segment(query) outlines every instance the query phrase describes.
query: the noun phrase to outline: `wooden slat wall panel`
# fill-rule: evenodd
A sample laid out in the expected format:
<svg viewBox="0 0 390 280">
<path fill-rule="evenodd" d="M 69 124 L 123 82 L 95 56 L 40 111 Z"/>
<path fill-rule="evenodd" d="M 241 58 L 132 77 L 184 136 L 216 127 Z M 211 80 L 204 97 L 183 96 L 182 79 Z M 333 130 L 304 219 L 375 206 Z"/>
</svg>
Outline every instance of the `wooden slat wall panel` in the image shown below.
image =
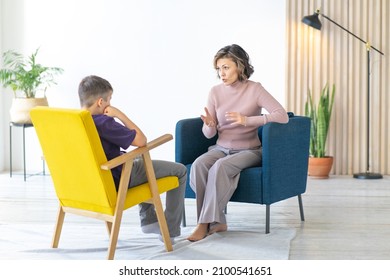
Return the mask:
<svg viewBox="0 0 390 280">
<path fill-rule="evenodd" d="M 380 166 L 389 173 L 390 167 L 389 156 L 390 130 L 390 115 L 389 111 L 390 97 L 390 53 L 390 17 L 389 19 L 390 11 L 390 1 L 386 0 L 383 0 L 381 4 L 380 10 L 381 24 L 381 37 L 379 41 L 379 45 L 383 46 L 383 50 L 385 54 L 385 58 L 380 61 L 381 69 L 380 77 L 381 77 L 380 83 L 381 101 L 381 113 L 383 120 L 380 128 L 382 133 L 381 136 L 381 141 L 380 150 L 387 155 L 380 157 Z"/>
<path fill-rule="evenodd" d="M 367 161 L 369 165 L 369 171 L 376 172 L 386 175 L 390 174 L 389 152 L 390 128 L 390 29 L 390 0 L 286 0 L 287 27 L 286 66 L 286 103 L 287 110 L 303 115 L 307 92 L 311 90 L 317 100 L 323 86 L 327 83 L 336 85 L 336 97 L 328 139 L 328 154 L 334 156 L 334 163 L 331 174 L 348 175 L 366 171 Z M 314 13 L 317 9 L 347 29 L 383 52 L 384 57 L 372 49 L 370 53 L 370 138 L 367 142 L 367 53 L 365 44 L 321 16 L 322 30 L 318 31 L 301 23 L 302 17 Z M 367 143 L 369 143 L 369 160 L 367 156 Z"/>
</svg>

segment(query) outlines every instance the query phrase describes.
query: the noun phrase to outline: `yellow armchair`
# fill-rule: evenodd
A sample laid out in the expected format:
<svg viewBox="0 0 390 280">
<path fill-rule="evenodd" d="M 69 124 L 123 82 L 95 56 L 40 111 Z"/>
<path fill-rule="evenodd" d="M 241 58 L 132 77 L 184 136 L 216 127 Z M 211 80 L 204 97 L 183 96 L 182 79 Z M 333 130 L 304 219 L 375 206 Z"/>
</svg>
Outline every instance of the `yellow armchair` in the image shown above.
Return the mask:
<svg viewBox="0 0 390 280">
<path fill-rule="evenodd" d="M 56 193 L 60 203 L 52 245 L 52 247 L 57 249 L 66 212 L 98 219 L 105 221 L 110 238 L 107 259 L 114 258 L 123 211 L 142 202 L 146 202 L 154 204 L 166 250 L 172 252 L 172 246 L 159 194 L 178 187 L 178 178 L 173 176 L 156 179 L 149 151 L 173 139 L 171 134 L 166 134 L 150 142 L 146 146 L 137 148 L 114 159 L 107 161 L 99 136 L 92 118 L 89 112 L 85 110 L 52 108 L 48 107 L 35 107 L 30 113 L 33 124 L 36 130 L 41 147 L 51 175 Z M 129 189 L 128 188 L 133 161 L 141 155 L 144 160 L 148 181 L 149 182 Z M 121 179 L 118 191 L 116 191 L 114 182 L 110 169 L 123 164 Z"/>
</svg>

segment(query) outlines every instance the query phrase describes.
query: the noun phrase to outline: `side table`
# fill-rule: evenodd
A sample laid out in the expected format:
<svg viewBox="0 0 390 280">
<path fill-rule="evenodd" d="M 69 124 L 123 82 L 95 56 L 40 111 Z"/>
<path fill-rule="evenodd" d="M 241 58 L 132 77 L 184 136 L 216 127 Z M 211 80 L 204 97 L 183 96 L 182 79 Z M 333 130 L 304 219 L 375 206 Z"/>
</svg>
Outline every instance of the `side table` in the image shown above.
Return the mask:
<svg viewBox="0 0 390 280">
<path fill-rule="evenodd" d="M 31 124 L 22 124 L 11 122 L 9 124 L 10 129 L 9 127 L 10 151 L 10 177 L 12 177 L 13 170 L 12 165 L 12 128 L 14 127 L 18 127 L 22 128 L 23 132 L 23 168 L 24 172 L 23 173 L 24 177 L 24 181 L 26 181 L 27 176 L 26 169 L 26 155 L 25 150 L 26 152 L 25 143 L 25 129 L 28 128 L 33 127 L 33 125 Z M 33 175 L 37 175 L 41 174 L 45 175 L 45 162 L 43 158 L 42 157 L 43 162 L 43 166 L 42 173 L 33 174 L 29 174 L 32 176 Z"/>
</svg>

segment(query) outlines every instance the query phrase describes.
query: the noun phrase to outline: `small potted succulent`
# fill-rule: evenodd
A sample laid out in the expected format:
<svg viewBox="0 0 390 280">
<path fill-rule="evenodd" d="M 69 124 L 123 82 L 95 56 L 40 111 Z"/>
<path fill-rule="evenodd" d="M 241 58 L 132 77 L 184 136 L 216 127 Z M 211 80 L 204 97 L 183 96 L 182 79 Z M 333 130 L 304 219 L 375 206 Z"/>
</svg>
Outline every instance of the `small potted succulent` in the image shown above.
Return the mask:
<svg viewBox="0 0 390 280">
<path fill-rule="evenodd" d="M 331 93 L 328 84 L 326 84 L 322 90 L 318 104 L 316 107 L 309 89 L 308 94 L 308 98 L 305 105 L 305 115 L 311 118 L 310 142 L 309 175 L 315 178 L 328 178 L 333 164 L 333 157 L 326 154 L 326 144 L 334 101 L 335 89 L 335 85 L 333 85 Z"/>
<path fill-rule="evenodd" d="M 9 88 L 13 91 L 14 97 L 10 111 L 11 122 L 18 123 L 31 123 L 29 112 L 32 107 L 39 106 L 48 106 L 46 95 L 47 88 L 56 83 L 55 78 L 58 75 L 63 73 L 63 69 L 58 67 L 48 67 L 37 63 L 36 59 L 39 49 L 38 49 L 27 58 L 12 49 L 3 53 L 2 59 L 2 65 L 0 69 L 0 84 L 5 88 Z"/>
</svg>

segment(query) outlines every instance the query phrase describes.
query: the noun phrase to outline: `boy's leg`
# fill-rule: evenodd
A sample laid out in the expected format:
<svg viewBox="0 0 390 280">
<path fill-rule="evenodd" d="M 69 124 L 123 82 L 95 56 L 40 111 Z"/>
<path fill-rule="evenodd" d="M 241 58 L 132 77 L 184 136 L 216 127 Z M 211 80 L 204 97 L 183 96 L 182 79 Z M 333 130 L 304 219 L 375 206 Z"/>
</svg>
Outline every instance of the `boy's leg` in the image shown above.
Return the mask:
<svg viewBox="0 0 390 280">
<path fill-rule="evenodd" d="M 184 206 L 184 197 L 186 185 L 187 175 L 187 170 L 185 166 L 181 164 L 173 162 L 155 160 L 157 161 L 153 161 L 153 165 L 155 172 L 157 178 L 168 176 L 174 176 L 178 177 L 179 181 L 179 187 L 171 190 L 166 193 L 166 200 L 165 215 L 171 237 L 175 237 L 181 235 L 181 230 L 180 226 L 182 218 Z"/>
<path fill-rule="evenodd" d="M 185 166 L 178 163 L 166 161 L 154 160 L 153 165 L 155 173 L 157 179 L 162 177 L 171 176 L 177 176 L 179 180 L 179 187 L 169 191 L 166 194 L 166 200 L 165 215 L 171 237 L 175 237 L 180 235 L 180 226 L 184 205 L 184 197 L 187 175 L 187 171 Z M 141 203 L 140 206 L 140 212 L 141 226 L 143 227 L 157 222 L 157 219 L 153 205 L 145 203 Z M 147 182 L 147 179 L 142 160 L 136 160 L 134 164 L 131 176 L 131 180 L 130 187 L 132 187 Z M 151 226 L 151 232 L 155 232 L 156 227 Z"/>
</svg>

